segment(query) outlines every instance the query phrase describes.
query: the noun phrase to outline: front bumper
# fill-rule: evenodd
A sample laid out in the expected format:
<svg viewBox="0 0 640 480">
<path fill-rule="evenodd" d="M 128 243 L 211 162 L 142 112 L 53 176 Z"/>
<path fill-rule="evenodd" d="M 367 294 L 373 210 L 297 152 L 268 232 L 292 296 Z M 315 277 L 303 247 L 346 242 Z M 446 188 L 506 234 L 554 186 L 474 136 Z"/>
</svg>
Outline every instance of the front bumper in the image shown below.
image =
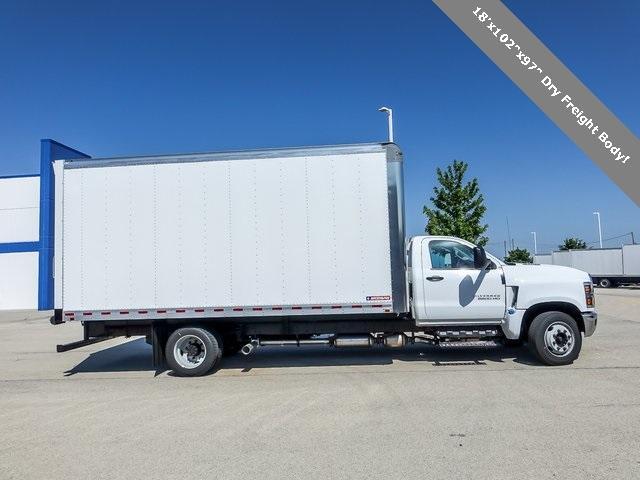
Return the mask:
<svg viewBox="0 0 640 480">
<path fill-rule="evenodd" d="M 587 337 L 591 336 L 595 332 L 597 324 L 597 312 L 594 311 L 590 312 L 583 312 L 582 315 L 584 327 L 584 336 Z"/>
</svg>

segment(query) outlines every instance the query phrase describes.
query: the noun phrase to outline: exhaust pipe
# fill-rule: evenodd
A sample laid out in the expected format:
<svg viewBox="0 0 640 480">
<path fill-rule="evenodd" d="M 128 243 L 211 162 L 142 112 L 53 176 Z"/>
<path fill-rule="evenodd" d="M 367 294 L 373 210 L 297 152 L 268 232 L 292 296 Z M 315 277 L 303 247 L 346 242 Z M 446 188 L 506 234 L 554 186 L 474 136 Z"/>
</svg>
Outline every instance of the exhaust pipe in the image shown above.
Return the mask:
<svg viewBox="0 0 640 480">
<path fill-rule="evenodd" d="M 258 343 L 261 346 L 283 346 L 292 345 L 296 346 L 307 345 L 330 345 L 330 339 L 301 339 L 299 340 L 259 340 Z"/>
<path fill-rule="evenodd" d="M 386 335 L 382 338 L 382 342 L 385 347 L 392 348 L 399 348 L 404 347 L 407 343 L 407 338 L 405 334 L 401 333 L 391 334 Z"/>
<path fill-rule="evenodd" d="M 373 344 L 375 339 L 370 335 L 345 335 L 341 336 L 338 336 L 333 339 L 333 346 L 338 348 L 349 347 L 369 347 Z"/>
<path fill-rule="evenodd" d="M 313 345 L 330 345 L 330 339 L 309 339 L 293 340 L 289 339 L 279 340 L 265 340 L 255 339 L 249 343 L 248 343 L 241 348 L 241 353 L 245 355 L 249 355 L 253 353 L 258 346 L 290 346 Z"/>
<path fill-rule="evenodd" d="M 243 346 L 240 351 L 245 356 L 252 354 L 258 346 L 282 346 L 321 345 L 326 345 L 340 348 L 367 347 L 371 347 L 375 345 L 382 345 L 388 348 L 400 348 L 412 343 L 426 343 L 433 344 L 434 340 L 413 336 L 409 338 L 403 333 L 396 333 L 379 336 L 367 335 L 340 335 L 329 338 L 295 339 L 279 339 L 267 340 L 255 339 Z"/>
</svg>

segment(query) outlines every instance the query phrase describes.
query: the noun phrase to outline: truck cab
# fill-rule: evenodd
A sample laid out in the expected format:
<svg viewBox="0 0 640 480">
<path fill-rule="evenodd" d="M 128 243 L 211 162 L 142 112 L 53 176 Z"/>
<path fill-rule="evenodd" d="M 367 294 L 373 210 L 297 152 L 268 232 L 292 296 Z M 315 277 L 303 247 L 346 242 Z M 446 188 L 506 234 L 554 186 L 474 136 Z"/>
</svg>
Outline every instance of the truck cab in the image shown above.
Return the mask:
<svg viewBox="0 0 640 480">
<path fill-rule="evenodd" d="M 566 364 L 578 357 L 582 336 L 592 336 L 597 323 L 593 287 L 589 274 L 573 268 L 545 265 L 508 264 L 485 252 L 483 248 L 456 237 L 442 236 L 418 236 L 409 240 L 407 254 L 407 274 L 410 296 L 410 310 L 417 327 L 470 332 L 486 327 L 500 329 L 506 341 L 516 343 L 528 340 L 540 360 L 549 364 Z"/>
</svg>

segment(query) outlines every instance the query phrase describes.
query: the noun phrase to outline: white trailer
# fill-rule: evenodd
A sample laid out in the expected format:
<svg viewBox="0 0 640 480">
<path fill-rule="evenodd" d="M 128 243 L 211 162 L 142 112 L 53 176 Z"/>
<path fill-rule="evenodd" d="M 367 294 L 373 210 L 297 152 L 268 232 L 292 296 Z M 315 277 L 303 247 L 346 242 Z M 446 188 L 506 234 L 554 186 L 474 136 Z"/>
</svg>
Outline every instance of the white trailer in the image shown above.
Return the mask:
<svg viewBox="0 0 640 480">
<path fill-rule="evenodd" d="M 550 255 L 536 256 L 534 262 L 541 264 L 548 264 L 572 267 L 589 273 L 594 283 L 604 288 L 615 287 L 621 285 L 636 284 L 640 283 L 640 245 L 625 245 L 620 248 L 611 248 L 555 251 Z"/>
<path fill-rule="evenodd" d="M 394 348 L 416 342 L 466 346 L 470 342 L 529 341 L 542 362 L 550 364 L 572 363 L 581 349 L 581 335 L 592 335 L 597 321 L 589 277 L 578 270 L 507 265 L 467 241 L 450 237 L 415 237 L 405 244 L 402 155 L 396 144 L 385 143 L 132 158 L 55 160 L 54 323 L 82 321 L 85 340 L 58 346 L 59 352 L 115 336 L 145 335 L 152 344 L 156 366 L 165 361 L 180 375 L 200 375 L 213 369 L 223 352 L 248 354 L 258 346 L 324 344 L 337 347 L 382 345 Z"/>
</svg>

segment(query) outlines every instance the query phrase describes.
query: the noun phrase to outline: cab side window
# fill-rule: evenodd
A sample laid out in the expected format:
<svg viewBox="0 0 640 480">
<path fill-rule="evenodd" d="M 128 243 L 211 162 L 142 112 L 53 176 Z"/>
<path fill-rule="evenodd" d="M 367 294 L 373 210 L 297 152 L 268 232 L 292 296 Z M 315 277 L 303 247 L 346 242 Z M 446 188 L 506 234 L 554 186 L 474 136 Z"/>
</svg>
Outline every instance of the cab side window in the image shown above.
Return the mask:
<svg viewBox="0 0 640 480">
<path fill-rule="evenodd" d="M 432 269 L 474 269 L 474 257 L 473 248 L 455 241 L 447 240 L 433 240 L 429 242 L 429 251 Z"/>
</svg>

